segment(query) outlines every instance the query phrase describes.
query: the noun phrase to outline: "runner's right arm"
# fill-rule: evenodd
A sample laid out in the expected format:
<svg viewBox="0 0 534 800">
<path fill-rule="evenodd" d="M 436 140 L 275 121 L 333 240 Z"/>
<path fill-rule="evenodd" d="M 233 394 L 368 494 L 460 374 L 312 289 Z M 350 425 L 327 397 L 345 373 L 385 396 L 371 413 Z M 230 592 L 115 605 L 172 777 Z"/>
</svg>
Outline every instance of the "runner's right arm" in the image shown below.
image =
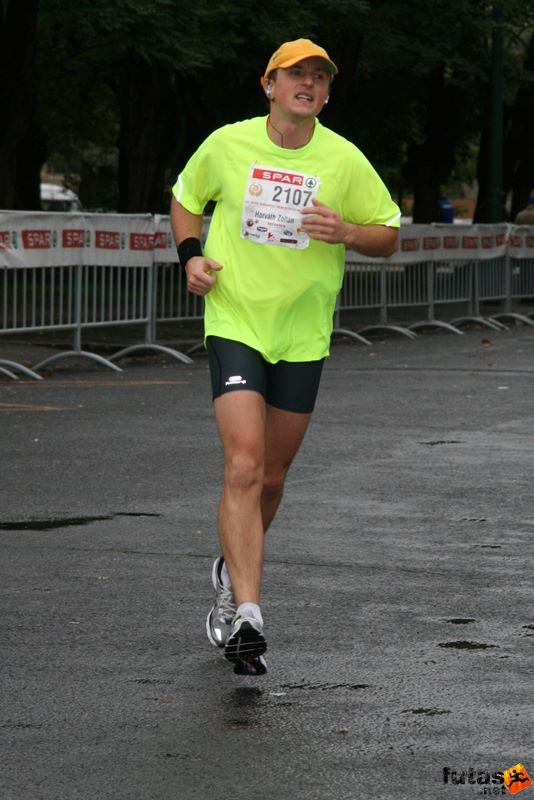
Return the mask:
<svg viewBox="0 0 534 800">
<path fill-rule="evenodd" d="M 216 281 L 215 273 L 221 270 L 222 266 L 215 261 L 202 255 L 194 255 L 187 260 L 184 266 L 187 276 L 187 288 L 191 293 L 204 296 L 212 289 Z M 171 203 L 171 225 L 177 248 L 187 239 L 196 239 L 200 242 L 202 227 L 203 217 L 190 212 L 173 197 Z"/>
</svg>

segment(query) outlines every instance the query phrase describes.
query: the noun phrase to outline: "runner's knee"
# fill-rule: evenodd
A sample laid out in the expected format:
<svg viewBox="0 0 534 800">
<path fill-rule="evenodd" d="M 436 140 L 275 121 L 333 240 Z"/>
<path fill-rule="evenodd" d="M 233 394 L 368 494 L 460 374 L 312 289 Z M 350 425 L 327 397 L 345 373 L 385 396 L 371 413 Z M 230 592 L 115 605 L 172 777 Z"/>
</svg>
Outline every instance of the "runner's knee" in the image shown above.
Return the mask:
<svg viewBox="0 0 534 800">
<path fill-rule="evenodd" d="M 225 485 L 233 490 L 247 491 L 256 488 L 261 488 L 263 480 L 263 465 L 261 460 L 248 453 L 238 453 L 226 458 L 225 463 Z"/>
</svg>

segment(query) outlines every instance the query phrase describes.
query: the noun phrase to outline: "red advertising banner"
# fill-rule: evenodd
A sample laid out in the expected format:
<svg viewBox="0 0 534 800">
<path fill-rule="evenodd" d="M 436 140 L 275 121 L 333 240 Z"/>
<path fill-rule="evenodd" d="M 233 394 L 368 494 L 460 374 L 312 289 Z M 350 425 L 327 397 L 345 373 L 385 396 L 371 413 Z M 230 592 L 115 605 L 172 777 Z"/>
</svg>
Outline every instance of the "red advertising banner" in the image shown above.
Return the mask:
<svg viewBox="0 0 534 800">
<path fill-rule="evenodd" d="M 0 267 L 14 268 L 21 267 L 92 265 L 146 267 L 156 263 L 177 263 L 176 249 L 168 216 L 34 212 L 0 212 Z M 515 226 L 504 223 L 497 225 L 467 225 L 459 224 L 409 225 L 401 226 L 398 251 L 386 260 L 390 264 L 484 260 L 494 259 L 508 254 L 515 259 L 534 258 L 534 226 Z M 347 251 L 347 263 L 377 263 L 385 260 L 366 257 L 352 251 Z M 208 231 L 210 218 L 205 218 L 201 237 L 204 244 Z"/>
</svg>

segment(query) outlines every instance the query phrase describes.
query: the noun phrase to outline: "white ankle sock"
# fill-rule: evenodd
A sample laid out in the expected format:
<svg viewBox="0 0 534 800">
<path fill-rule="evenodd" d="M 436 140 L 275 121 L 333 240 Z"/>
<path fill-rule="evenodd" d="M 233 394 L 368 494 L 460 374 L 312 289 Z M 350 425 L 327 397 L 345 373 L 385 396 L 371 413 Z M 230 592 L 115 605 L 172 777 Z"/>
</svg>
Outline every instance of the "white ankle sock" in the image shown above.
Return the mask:
<svg viewBox="0 0 534 800">
<path fill-rule="evenodd" d="M 261 611 L 259 605 L 251 602 L 246 602 L 239 605 L 237 609 L 237 613 L 241 616 L 245 616 L 252 617 L 261 624 L 263 625 L 263 619 Z"/>
</svg>

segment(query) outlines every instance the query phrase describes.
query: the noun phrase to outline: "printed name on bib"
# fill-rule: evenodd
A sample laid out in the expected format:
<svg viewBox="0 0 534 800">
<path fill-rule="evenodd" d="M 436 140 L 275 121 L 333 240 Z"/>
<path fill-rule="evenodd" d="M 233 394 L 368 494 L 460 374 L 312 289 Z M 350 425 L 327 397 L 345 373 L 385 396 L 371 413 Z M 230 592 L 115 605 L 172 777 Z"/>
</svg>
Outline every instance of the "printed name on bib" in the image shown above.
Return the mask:
<svg viewBox="0 0 534 800">
<path fill-rule="evenodd" d="M 319 178 L 305 174 L 253 164 L 249 172 L 242 211 L 241 237 L 258 244 L 272 244 L 297 249 L 303 249 L 309 246 L 309 236 L 301 227 L 302 218 L 301 209 L 312 205 L 312 198 L 316 197 L 320 182 Z"/>
</svg>

